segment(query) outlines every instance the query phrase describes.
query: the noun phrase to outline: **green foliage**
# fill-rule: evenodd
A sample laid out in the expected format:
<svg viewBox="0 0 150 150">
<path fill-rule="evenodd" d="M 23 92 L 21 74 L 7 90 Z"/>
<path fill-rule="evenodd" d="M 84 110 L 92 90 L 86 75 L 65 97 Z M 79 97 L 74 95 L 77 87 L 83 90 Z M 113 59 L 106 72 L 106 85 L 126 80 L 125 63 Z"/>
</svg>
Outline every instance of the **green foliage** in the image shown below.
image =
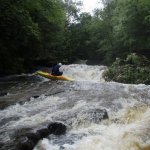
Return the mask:
<svg viewBox="0 0 150 150">
<path fill-rule="evenodd" d="M 33 60 L 39 59 L 57 57 L 56 51 L 60 51 L 58 47 L 62 44 L 65 24 L 66 19 L 65 12 L 62 2 L 59 0 L 49 0 L 45 1 L 41 0 L 0 0 L 0 36 L 1 34 L 0 43 L 0 73 L 6 74 L 13 73 L 18 73 L 27 70 L 27 71 L 31 69 L 33 65 Z"/>
<path fill-rule="evenodd" d="M 124 59 L 129 53 L 136 53 L 139 55 L 147 56 L 150 60 L 149 50 L 150 51 L 150 0 L 103 0 L 104 8 L 95 10 L 93 15 L 86 13 L 79 14 L 79 7 L 83 4 L 78 0 L 77 1 L 69 0 L 1 0 L 0 4 L 0 73 L 6 74 L 13 73 L 17 73 L 32 70 L 34 61 L 41 60 L 55 61 L 72 62 L 76 59 L 87 59 L 102 64 L 109 65 L 113 63 L 117 57 Z M 128 66 L 127 59 L 126 61 L 127 65 L 125 70 L 132 72 L 132 67 Z M 141 62 L 137 59 L 137 61 L 132 55 L 132 61 L 137 63 Z M 138 69 L 137 72 L 141 72 L 143 71 Z M 137 66 L 141 66 L 140 64 L 136 64 Z"/>
<path fill-rule="evenodd" d="M 69 25 L 77 21 L 75 20 L 78 20 L 78 14 L 80 10 L 77 8 L 80 6 L 82 6 L 82 2 L 77 0 L 78 1 L 70 0 L 64 0 L 64 5 L 67 17 L 67 25 Z"/>
<path fill-rule="evenodd" d="M 72 28 L 70 31 L 72 36 L 71 41 L 73 40 L 70 44 L 72 48 L 80 58 L 88 59 L 96 61 L 100 63 L 108 65 L 115 61 L 115 57 L 125 58 L 129 53 L 134 52 L 138 54 L 145 55 L 145 56 L 149 55 L 150 47 L 150 25 L 149 27 L 150 21 L 150 1 L 148 0 L 104 0 L 104 10 L 96 9 L 93 16 L 91 16 L 85 13 L 81 14 L 79 18 L 79 22 L 72 26 Z M 78 30 L 74 35 L 74 30 L 78 29 Z M 76 43 L 74 46 L 74 43 L 74 38 Z"/>
<path fill-rule="evenodd" d="M 125 50 L 127 52 L 135 52 L 139 54 L 143 54 L 143 50 L 147 49 L 147 51 L 150 47 L 149 40 L 150 42 L 150 27 L 148 22 L 146 18 L 149 16 L 150 5 L 150 1 L 148 0 L 119 0 L 117 1 L 116 2 L 116 6 L 114 10 L 113 23 L 114 21 L 114 33 L 117 45 L 122 46 L 122 48 L 120 47 L 123 51 L 125 54 Z"/>
<path fill-rule="evenodd" d="M 116 60 L 108 69 L 104 74 L 104 77 L 106 81 L 113 81 L 125 83 L 139 84 L 142 83 L 146 84 L 150 84 L 150 62 L 147 58 L 143 56 L 139 56 L 134 53 L 127 56 L 126 60 L 122 60 L 118 58 Z"/>
</svg>

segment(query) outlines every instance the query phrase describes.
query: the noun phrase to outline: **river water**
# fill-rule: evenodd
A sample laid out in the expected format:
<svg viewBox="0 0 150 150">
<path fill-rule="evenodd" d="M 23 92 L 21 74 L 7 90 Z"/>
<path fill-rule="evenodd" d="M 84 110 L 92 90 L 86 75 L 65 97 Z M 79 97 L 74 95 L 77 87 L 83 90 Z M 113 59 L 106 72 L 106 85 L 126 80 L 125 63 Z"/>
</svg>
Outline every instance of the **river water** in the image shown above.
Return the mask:
<svg viewBox="0 0 150 150">
<path fill-rule="evenodd" d="M 67 133 L 61 136 L 51 135 L 39 141 L 33 150 L 150 150 L 150 85 L 138 84 L 139 85 L 129 84 L 125 84 L 113 82 L 105 82 L 102 76 L 103 72 L 107 69 L 105 66 L 93 66 L 73 64 L 71 65 L 63 65 L 61 68 L 65 75 L 74 78 L 76 81 L 55 81 L 42 78 L 32 74 L 28 75 L 24 75 L 5 78 L 0 80 L 0 90 L 5 94 L 0 96 L 0 102 L 1 106 L 0 115 L 0 149 L 5 150 L 15 150 L 15 140 L 17 131 L 23 129 L 35 129 L 45 125 L 50 122 L 54 122 L 56 121 L 64 123 L 67 127 Z M 88 111 L 99 110 L 103 110 L 104 108 L 107 112 L 109 118 L 104 120 L 99 120 L 97 116 L 89 115 Z"/>
</svg>

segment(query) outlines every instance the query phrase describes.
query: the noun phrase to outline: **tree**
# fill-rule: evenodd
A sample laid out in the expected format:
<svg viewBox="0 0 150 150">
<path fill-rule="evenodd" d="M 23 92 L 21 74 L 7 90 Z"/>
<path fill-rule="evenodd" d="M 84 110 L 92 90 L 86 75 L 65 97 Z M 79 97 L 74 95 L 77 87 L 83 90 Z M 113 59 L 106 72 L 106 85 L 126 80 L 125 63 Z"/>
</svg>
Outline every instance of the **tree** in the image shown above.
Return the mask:
<svg viewBox="0 0 150 150">
<path fill-rule="evenodd" d="M 116 41 L 116 45 L 117 45 L 125 52 L 123 53 L 135 52 L 141 54 L 143 53 L 144 55 L 144 50 L 147 50 L 147 52 L 150 48 L 150 43 L 149 45 L 150 37 L 149 39 L 150 35 L 149 17 L 149 12 L 150 4 L 149 0 L 127 0 L 129 1 L 123 0 L 118 0 L 116 4 L 116 7 L 114 11 L 114 18 L 113 16 L 114 24 L 114 33 Z"/>
<path fill-rule="evenodd" d="M 45 1 L 41 0 L 27 0 L 23 1 L 19 0 L 16 1 L 12 0 L 0 0 L 0 26 L 1 32 L 0 30 L 1 35 L 0 42 L 0 72 L 5 73 L 16 73 L 28 70 L 32 67 L 32 63 L 35 59 L 40 58 L 40 59 L 44 58 L 57 57 L 57 51 L 59 51 L 59 45 L 61 45 L 63 37 L 66 18 L 64 9 L 62 1 L 58 0 L 49 0 Z"/>
</svg>

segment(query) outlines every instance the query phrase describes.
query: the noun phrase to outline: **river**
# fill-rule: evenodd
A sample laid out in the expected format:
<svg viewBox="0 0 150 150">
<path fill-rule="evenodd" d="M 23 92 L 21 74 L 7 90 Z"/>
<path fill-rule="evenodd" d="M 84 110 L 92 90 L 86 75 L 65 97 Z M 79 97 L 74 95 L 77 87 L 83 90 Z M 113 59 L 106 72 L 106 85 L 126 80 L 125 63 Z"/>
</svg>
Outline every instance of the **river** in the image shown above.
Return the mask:
<svg viewBox="0 0 150 150">
<path fill-rule="evenodd" d="M 46 125 L 50 122 L 63 122 L 67 127 L 66 134 L 58 136 L 52 134 L 40 140 L 33 149 L 36 150 L 150 150 L 150 85 L 138 84 L 139 85 L 131 84 L 125 84 L 113 82 L 105 82 L 102 76 L 103 72 L 107 69 L 105 66 L 93 66 L 74 64 L 70 65 L 63 65 L 61 68 L 65 75 L 74 78 L 76 81 L 59 81 L 49 80 L 32 74 L 28 75 L 12 76 L 6 78 L 0 79 L 0 87 L 1 91 L 0 102 L 1 107 L 0 114 L 0 150 L 16 150 L 16 140 L 18 137 L 18 131 L 29 130 L 34 130 Z M 100 119 L 100 113 L 96 114 L 92 112 L 106 110 L 108 115 L 108 119 Z"/>
</svg>

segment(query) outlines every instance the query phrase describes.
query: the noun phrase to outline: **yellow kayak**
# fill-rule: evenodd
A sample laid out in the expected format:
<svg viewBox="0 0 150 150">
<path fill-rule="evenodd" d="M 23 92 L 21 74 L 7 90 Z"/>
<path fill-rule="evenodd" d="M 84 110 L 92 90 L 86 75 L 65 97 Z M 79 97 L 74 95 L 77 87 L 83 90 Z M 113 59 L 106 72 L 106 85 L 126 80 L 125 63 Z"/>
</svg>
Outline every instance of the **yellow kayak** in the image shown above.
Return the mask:
<svg viewBox="0 0 150 150">
<path fill-rule="evenodd" d="M 39 75 L 49 79 L 61 80 L 74 81 L 74 79 L 68 77 L 62 76 L 55 76 L 50 74 L 46 72 L 40 71 L 35 72 Z"/>
</svg>

